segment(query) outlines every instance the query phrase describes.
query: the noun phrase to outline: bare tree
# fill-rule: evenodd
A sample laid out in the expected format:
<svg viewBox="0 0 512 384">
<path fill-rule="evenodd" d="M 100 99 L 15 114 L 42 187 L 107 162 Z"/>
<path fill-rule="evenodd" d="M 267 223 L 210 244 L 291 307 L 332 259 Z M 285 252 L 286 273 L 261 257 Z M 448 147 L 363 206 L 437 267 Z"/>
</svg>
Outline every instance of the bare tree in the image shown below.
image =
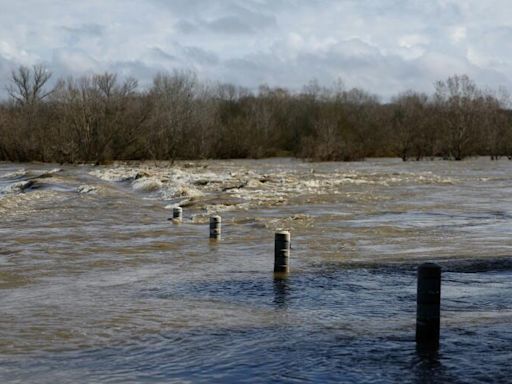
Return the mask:
<svg viewBox="0 0 512 384">
<path fill-rule="evenodd" d="M 437 83 L 434 97 L 412 92 L 399 95 L 389 103 L 381 103 L 376 96 L 361 89 L 346 90 L 340 82 L 327 88 L 314 81 L 297 93 L 283 88 L 262 86 L 255 92 L 230 84 L 200 83 L 193 72 L 177 72 L 157 75 L 150 90 L 138 90 L 136 79 L 120 79 L 116 74 L 106 73 L 58 81 L 56 86 L 50 88 L 50 73 L 42 65 L 30 68 L 20 67 L 13 72 L 8 86 L 9 102 L 0 103 L 0 159 L 23 161 L 32 160 L 70 162 L 85 161 L 105 162 L 115 159 L 165 159 L 217 157 L 221 158 L 293 155 L 321 160 L 360 160 L 366 157 L 400 155 L 404 160 L 438 155 L 459 160 L 471 155 L 490 155 L 494 160 L 504 155 L 512 156 L 512 113 L 508 99 L 492 92 L 480 90 L 467 76 L 454 76 Z"/>
<path fill-rule="evenodd" d="M 154 79 L 149 95 L 152 101 L 153 107 L 153 112 L 151 117 L 152 133 L 150 140 L 152 156 L 155 158 L 175 159 L 184 154 L 186 149 L 182 144 L 186 142 L 191 143 L 192 127 L 194 124 L 194 115 L 193 115 L 195 92 L 197 81 L 195 74 L 188 72 L 176 72 L 172 74 L 158 74 Z"/>
<path fill-rule="evenodd" d="M 47 90 L 46 86 L 52 75 L 53 74 L 42 65 L 34 65 L 31 69 L 22 65 L 16 70 L 12 71 L 11 76 L 11 84 L 7 87 L 7 91 L 10 97 L 17 103 L 21 105 L 32 105 L 45 99 L 54 91 L 53 89 Z"/>
<path fill-rule="evenodd" d="M 512 140 L 512 133 L 509 116 L 506 112 L 510 104 L 510 97 L 507 91 L 502 91 L 498 93 L 488 91 L 483 98 L 482 103 L 483 112 L 482 121 L 482 142 L 488 144 L 484 149 L 486 154 L 490 155 L 491 160 L 497 160 L 502 156 L 508 154 L 508 149 Z"/>
<path fill-rule="evenodd" d="M 77 80 L 71 78 L 67 79 L 54 96 L 54 101 L 58 104 L 61 130 L 62 144 L 56 150 L 65 157 L 82 160 L 102 162 L 112 159 L 119 159 L 140 156 L 144 129 L 143 126 L 148 118 L 150 110 L 146 97 L 135 92 L 138 83 L 134 79 L 128 78 L 123 83 L 119 83 L 115 74 L 106 73 L 101 75 L 95 75 L 91 77 L 83 77 Z"/>
<path fill-rule="evenodd" d="M 393 127 L 394 147 L 404 162 L 411 156 L 415 156 L 419 160 L 423 155 L 421 152 L 426 143 L 423 142 L 423 133 L 426 128 L 426 119 L 427 115 L 425 110 L 428 100 L 427 95 L 409 91 L 393 99 L 393 112 L 392 123 Z"/>
<path fill-rule="evenodd" d="M 444 81 L 440 81 L 436 83 L 436 87 L 435 100 L 439 110 L 439 117 L 445 135 L 447 150 L 446 155 L 460 161 L 465 157 L 473 153 L 479 126 L 481 114 L 482 100 L 482 93 L 477 87 L 475 83 L 466 75 L 455 75 Z"/>
<path fill-rule="evenodd" d="M 248 157 L 251 145 L 250 128 L 248 117 L 248 108 L 252 103 L 253 99 L 250 94 L 246 89 L 231 84 L 221 83 L 216 85 L 213 90 L 213 94 L 216 104 L 216 110 L 214 114 L 215 128 L 211 131 L 211 135 L 213 142 L 214 152 L 217 156 L 222 158 L 237 157 Z"/>
</svg>

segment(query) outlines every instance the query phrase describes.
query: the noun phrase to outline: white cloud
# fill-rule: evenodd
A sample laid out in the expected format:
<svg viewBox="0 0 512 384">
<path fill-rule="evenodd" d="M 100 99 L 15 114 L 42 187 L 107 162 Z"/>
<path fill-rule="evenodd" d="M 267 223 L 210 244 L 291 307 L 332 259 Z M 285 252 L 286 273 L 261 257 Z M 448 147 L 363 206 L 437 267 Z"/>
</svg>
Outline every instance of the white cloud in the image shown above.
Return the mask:
<svg viewBox="0 0 512 384">
<path fill-rule="evenodd" d="M 457 26 L 459 27 L 454 27 L 450 37 L 453 43 L 458 43 L 462 41 L 466 38 L 466 34 L 467 32 L 466 27 L 462 26 Z"/>
<path fill-rule="evenodd" d="M 299 89 L 313 77 L 328 85 L 341 76 L 348 87 L 359 86 L 386 97 L 409 88 L 431 92 L 433 82 L 456 73 L 467 73 L 484 87 L 512 86 L 512 4 L 507 0 L 350 0 L 145 0 L 90 0 L 86 2 L 71 2 L 64 0 L 26 0 L 19 2 L 0 0 L 0 82 L 5 83 L 12 68 L 19 64 L 30 65 L 40 62 L 46 63 L 58 75 L 78 74 L 96 71 L 112 70 L 139 78 L 146 85 L 157 71 L 179 69 L 194 69 L 201 78 L 231 82 L 255 88 L 260 82 Z"/>
</svg>

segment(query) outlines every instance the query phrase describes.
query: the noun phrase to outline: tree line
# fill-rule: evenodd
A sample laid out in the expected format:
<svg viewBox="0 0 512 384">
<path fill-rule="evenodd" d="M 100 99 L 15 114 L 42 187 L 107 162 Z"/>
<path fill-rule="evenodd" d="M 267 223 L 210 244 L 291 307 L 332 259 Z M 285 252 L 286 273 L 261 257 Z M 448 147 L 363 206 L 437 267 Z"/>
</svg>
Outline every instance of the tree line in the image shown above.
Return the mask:
<svg viewBox="0 0 512 384">
<path fill-rule="evenodd" d="M 494 160 L 504 156 L 512 159 L 512 117 L 506 92 L 479 89 L 468 76 L 458 74 L 436 83 L 432 95 L 411 91 L 400 94 L 385 103 L 375 95 L 359 88 L 347 89 L 340 83 L 325 88 L 312 81 L 297 93 L 283 88 L 262 86 L 256 92 L 230 84 L 215 84 L 199 81 L 193 72 L 162 73 L 155 76 L 150 87 L 141 90 L 134 78 L 120 79 L 116 74 L 108 73 L 62 79 L 50 86 L 51 73 L 43 66 L 38 65 L 31 68 L 21 66 L 13 71 L 6 89 L 9 97 L 0 103 L 0 160 L 72 163 L 87 162 L 105 163 L 114 160 L 160 160 L 226 158 L 255 158 L 275 156 L 290 156 L 321 161 L 360 160 L 370 157 L 385 157 L 398 156 L 404 160 L 440 157 L 447 159 L 461 160 L 469 156 L 488 155 Z"/>
</svg>

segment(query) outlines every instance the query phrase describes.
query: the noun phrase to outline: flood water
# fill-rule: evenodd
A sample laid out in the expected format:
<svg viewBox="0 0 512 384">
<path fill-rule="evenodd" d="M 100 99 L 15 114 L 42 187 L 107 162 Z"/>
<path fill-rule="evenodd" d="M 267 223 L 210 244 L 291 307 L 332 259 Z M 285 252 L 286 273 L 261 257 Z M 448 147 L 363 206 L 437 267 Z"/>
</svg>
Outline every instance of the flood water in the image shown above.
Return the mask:
<svg viewBox="0 0 512 384">
<path fill-rule="evenodd" d="M 459 162 L 433 161 L 403 163 L 392 158 L 353 163 L 310 163 L 287 159 L 163 163 L 147 162 L 95 167 L 0 163 L 0 382 L 5 383 L 207 383 L 277 382 L 424 383 L 512 382 L 512 162 L 480 158 Z M 438 354 L 421 355 L 415 349 L 416 267 L 424 261 L 437 261 L 443 268 L 441 343 Z M 279 280 L 273 277 L 273 233 L 281 228 L 292 231 L 291 274 Z M 208 217 L 216 212 L 223 217 L 223 239 L 217 243 L 208 239 Z M 185 217 L 180 225 L 169 221 L 172 207 L 182 205 Z"/>
</svg>

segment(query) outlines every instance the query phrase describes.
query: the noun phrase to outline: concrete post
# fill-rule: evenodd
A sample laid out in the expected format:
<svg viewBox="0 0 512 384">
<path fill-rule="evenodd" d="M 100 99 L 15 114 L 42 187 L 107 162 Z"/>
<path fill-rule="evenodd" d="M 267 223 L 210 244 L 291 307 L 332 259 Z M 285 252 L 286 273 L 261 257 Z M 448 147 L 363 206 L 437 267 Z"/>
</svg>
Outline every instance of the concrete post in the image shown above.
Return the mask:
<svg viewBox="0 0 512 384">
<path fill-rule="evenodd" d="M 216 215 L 210 217 L 210 236 L 209 234 L 210 239 L 220 240 L 221 236 L 221 224 L 222 220 L 220 216 Z"/>
<path fill-rule="evenodd" d="M 174 208 L 173 209 L 173 221 L 176 222 L 181 222 L 182 220 L 182 215 L 183 209 L 180 207 L 176 207 Z"/>
<path fill-rule="evenodd" d="M 440 330 L 440 308 L 441 286 L 441 267 L 434 263 L 425 263 L 418 266 L 417 278 L 417 311 L 416 334 L 416 345 L 421 348 L 436 349 L 439 347 Z"/>
<path fill-rule="evenodd" d="M 289 272 L 290 241 L 291 237 L 289 231 L 280 231 L 275 233 L 275 253 L 274 272 L 286 273 Z"/>
</svg>

